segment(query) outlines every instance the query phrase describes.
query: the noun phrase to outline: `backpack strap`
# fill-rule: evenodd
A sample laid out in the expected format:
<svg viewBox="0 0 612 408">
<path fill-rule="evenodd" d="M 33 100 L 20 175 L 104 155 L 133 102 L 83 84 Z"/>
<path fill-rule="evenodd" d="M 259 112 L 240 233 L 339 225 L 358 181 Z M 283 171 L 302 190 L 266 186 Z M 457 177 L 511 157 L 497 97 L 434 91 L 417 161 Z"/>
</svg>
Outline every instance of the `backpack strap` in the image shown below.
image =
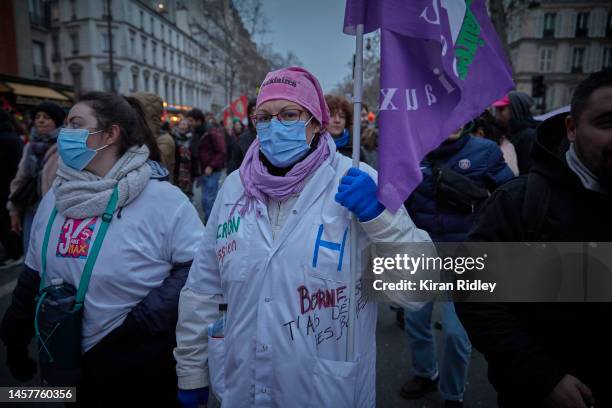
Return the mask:
<svg viewBox="0 0 612 408">
<path fill-rule="evenodd" d="M 526 235 L 525 239 L 531 241 L 537 241 L 541 240 L 540 234 L 548 211 L 550 199 L 550 187 L 544 178 L 539 174 L 534 172 L 530 172 L 527 177 L 526 190 L 522 210 L 522 217 L 524 221 Z"/>
<path fill-rule="evenodd" d="M 76 296 L 76 301 L 74 310 L 80 309 L 83 305 L 93 269 L 95 264 L 105 236 L 113 217 L 114 212 L 117 206 L 118 198 L 118 188 L 116 185 L 102 217 L 102 222 L 91 251 L 87 259 L 79 285 Z"/>
<path fill-rule="evenodd" d="M 118 187 L 115 186 L 110 199 L 104 212 L 101 217 L 102 221 L 90 253 L 87 259 L 80 281 L 76 296 L 76 300 L 74 310 L 76 311 L 82 308 L 92 273 L 94 267 L 101 247 L 109 226 L 113 218 L 114 211 L 116 210 L 118 199 Z M 45 281 L 47 258 L 47 252 L 49 239 L 52 227 L 57 214 L 57 210 L 54 206 L 48 222 L 42 249 L 42 268 L 40 290 L 44 289 L 45 285 Z"/>
<path fill-rule="evenodd" d="M 43 290 L 45 286 L 46 267 L 47 261 L 47 251 L 49 239 L 53 224 L 57 215 L 57 210 L 54 206 L 49 218 L 46 229 L 42 248 L 41 261 L 41 275 L 40 282 L 39 291 Z"/>
</svg>

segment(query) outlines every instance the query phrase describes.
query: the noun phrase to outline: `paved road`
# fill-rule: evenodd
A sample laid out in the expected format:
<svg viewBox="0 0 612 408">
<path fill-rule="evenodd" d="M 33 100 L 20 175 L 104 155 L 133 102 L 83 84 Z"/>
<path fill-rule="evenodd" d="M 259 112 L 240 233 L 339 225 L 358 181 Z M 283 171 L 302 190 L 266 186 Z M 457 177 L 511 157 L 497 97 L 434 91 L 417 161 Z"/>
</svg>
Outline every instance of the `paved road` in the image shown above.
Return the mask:
<svg viewBox="0 0 612 408">
<path fill-rule="evenodd" d="M 437 393 L 433 393 L 422 399 L 410 401 L 402 399 L 399 395 L 399 390 L 410 376 L 411 359 L 406 335 L 396 324 L 395 312 L 391 311 L 386 305 L 380 305 L 377 332 L 377 408 L 430 408 L 443 406 L 443 400 Z M 495 391 L 489 383 L 486 376 L 486 362 L 481 354 L 473 351 L 470 363 L 467 389 L 464 404 L 465 408 L 473 408 L 477 407 L 490 408 L 497 407 Z M 435 329 L 436 340 L 440 340 L 441 332 Z M 433 316 L 436 321 L 437 312 L 436 308 Z M 442 348 L 438 347 L 439 354 Z"/>
<path fill-rule="evenodd" d="M 379 308 L 379 319 L 377 333 L 377 406 L 384 408 L 426 408 L 441 407 L 443 403 L 442 399 L 435 393 L 421 400 L 409 401 L 402 399 L 399 395 L 400 386 L 410 377 L 410 356 L 405 333 L 395 324 L 395 313 L 382 304 Z M 476 407 L 493 408 L 497 406 L 495 392 L 489 384 L 486 378 L 486 363 L 479 353 L 474 352 L 471 359 L 467 392 L 465 398 L 465 408 Z M 10 304 L 10 296 L 19 272 L 19 268 L 15 267 L 7 270 L 0 270 L 0 317 Z M 6 353 L 4 346 L 0 344 L 0 386 L 17 386 L 21 384 L 11 377 L 5 365 Z M 58 404 L 0 404 L 3 407 L 36 407 L 53 408 L 63 406 Z M 26 384 L 34 387 L 37 383 L 37 378 Z M 35 355 L 34 344 L 31 348 L 31 356 Z M 436 335 L 440 337 L 440 332 L 436 330 Z"/>
</svg>

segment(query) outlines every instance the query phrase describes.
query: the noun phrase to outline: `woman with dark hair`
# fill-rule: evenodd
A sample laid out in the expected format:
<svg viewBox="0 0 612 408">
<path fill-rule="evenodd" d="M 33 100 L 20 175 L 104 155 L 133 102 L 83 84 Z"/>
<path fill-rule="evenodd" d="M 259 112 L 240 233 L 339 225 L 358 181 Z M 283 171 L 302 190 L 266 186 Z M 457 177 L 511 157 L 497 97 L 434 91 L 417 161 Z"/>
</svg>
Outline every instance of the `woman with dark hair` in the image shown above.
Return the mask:
<svg viewBox="0 0 612 408">
<path fill-rule="evenodd" d="M 37 207 L 41 199 L 51 187 L 58 168 L 58 159 L 56 142 L 59 129 L 64 122 L 65 114 L 63 108 L 52 102 L 43 102 L 33 110 L 34 122 L 29 142 L 24 148 L 18 167 L 17 173 L 11 183 L 9 199 L 7 203 L 7 208 L 11 218 L 11 227 L 14 232 L 21 235 L 23 240 L 23 251 L 27 251 L 32 223 Z"/>
<path fill-rule="evenodd" d="M 179 189 L 162 180 L 168 175 L 158 163 L 159 151 L 145 119 L 142 107 L 135 99 L 109 93 L 95 92 L 84 95 L 70 111 L 66 125 L 58 135 L 59 169 L 53 187 L 42 200 L 33 223 L 31 243 L 26 259 L 26 265 L 13 294 L 13 300 L 2 321 L 1 337 L 7 347 L 7 361 L 12 374 L 22 381 L 31 379 L 37 368 L 26 352 L 35 330 L 40 345 L 39 360 L 43 382 L 77 386 L 77 399 L 85 406 L 114 406 L 127 404 L 165 406 L 176 405 L 173 349 L 179 292 L 185 282 L 203 227 L 193 206 Z M 44 331 L 52 317 L 46 310 L 54 305 L 43 302 L 46 295 L 53 299 L 61 293 L 76 293 L 76 297 L 60 298 L 54 306 L 68 304 L 70 313 L 81 312 L 75 323 L 78 330 L 71 332 L 60 324 L 61 347 L 55 349 L 57 332 Z M 76 355 L 71 361 L 79 375 L 72 376 L 68 384 L 59 367 L 67 363 L 59 356 L 72 352 L 67 344 L 76 344 Z"/>
<path fill-rule="evenodd" d="M 519 176 L 519 170 L 517 160 L 517 154 L 514 146 L 508 139 L 504 130 L 495 119 L 493 115 L 488 111 L 484 111 L 474 122 L 474 127 L 473 134 L 493 141 L 499 146 L 502 152 L 504 159 L 512 171 L 515 176 Z"/>
</svg>

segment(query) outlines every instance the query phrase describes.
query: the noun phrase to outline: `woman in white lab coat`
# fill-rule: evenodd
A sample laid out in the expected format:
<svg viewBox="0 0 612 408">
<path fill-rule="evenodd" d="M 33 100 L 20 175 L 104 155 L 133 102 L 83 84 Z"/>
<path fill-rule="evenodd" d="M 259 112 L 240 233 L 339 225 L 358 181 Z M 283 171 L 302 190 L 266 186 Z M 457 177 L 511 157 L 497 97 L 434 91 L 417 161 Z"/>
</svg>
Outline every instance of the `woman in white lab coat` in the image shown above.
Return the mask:
<svg viewBox="0 0 612 408">
<path fill-rule="evenodd" d="M 261 86 L 254 119 L 258 136 L 251 146 L 240 169 L 229 175 L 218 195 L 201 244 L 180 297 L 176 357 L 180 401 L 185 408 L 206 402 L 209 384 L 227 407 L 273 406 L 278 407 L 328 406 L 341 407 L 373 407 L 375 403 L 375 349 L 376 305 L 365 297 L 359 287 L 356 293 L 356 361 L 345 362 L 347 332 L 351 244 L 363 249 L 371 242 L 408 242 L 429 241 L 428 234 L 416 228 L 403 208 L 392 214 L 376 199 L 376 171 L 362 163 L 361 169 L 351 168 L 351 160 L 336 152 L 335 144 L 325 128 L 329 121 L 329 112 L 318 81 L 303 68 L 289 68 L 268 73 Z M 225 350 L 222 364 L 209 351 L 219 346 L 208 341 L 207 326 L 218 318 L 218 303 L 227 303 L 227 321 L 222 341 Z M 358 241 L 349 240 L 349 211 L 354 212 L 359 220 Z M 214 366 L 222 365 L 223 375 L 217 382 L 209 379 L 208 362 Z"/>
<path fill-rule="evenodd" d="M 203 226 L 194 207 L 181 191 L 164 180 L 169 173 L 159 165 L 159 150 L 146 122 L 142 105 L 133 98 L 105 92 L 90 92 L 82 96 L 68 114 L 65 127 L 59 130 L 58 140 L 59 168 L 52 189 L 47 192 L 38 207 L 33 223 L 28 253 L 9 307 L 0 326 L 0 337 L 7 347 L 7 361 L 11 374 L 20 381 L 29 381 L 35 374 L 37 368 L 28 351 L 28 346 L 36 332 L 41 381 L 53 386 L 76 386 L 79 406 L 94 407 L 139 406 L 177 407 L 173 352 L 179 293 L 184 284 L 203 230 Z"/>
</svg>

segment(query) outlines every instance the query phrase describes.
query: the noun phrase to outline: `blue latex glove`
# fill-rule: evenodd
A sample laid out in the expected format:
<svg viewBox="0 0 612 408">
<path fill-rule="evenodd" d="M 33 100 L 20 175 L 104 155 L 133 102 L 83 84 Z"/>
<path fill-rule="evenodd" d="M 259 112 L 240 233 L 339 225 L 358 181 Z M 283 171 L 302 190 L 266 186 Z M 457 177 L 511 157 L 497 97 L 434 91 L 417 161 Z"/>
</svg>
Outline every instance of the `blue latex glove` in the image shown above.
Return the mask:
<svg viewBox="0 0 612 408">
<path fill-rule="evenodd" d="M 338 192 L 335 196 L 335 201 L 357 215 L 360 222 L 366 222 L 375 218 L 383 212 L 385 208 L 378 200 L 376 194 L 377 190 L 377 186 L 373 179 L 365 172 L 357 168 L 350 168 L 346 175 L 342 177 L 338 188 Z"/>
<path fill-rule="evenodd" d="M 177 397 L 180 403 L 183 408 L 198 408 L 198 405 L 206 405 L 208 401 L 209 391 L 209 387 L 200 388 L 189 390 L 183 390 L 179 389 L 178 392 Z"/>
</svg>

